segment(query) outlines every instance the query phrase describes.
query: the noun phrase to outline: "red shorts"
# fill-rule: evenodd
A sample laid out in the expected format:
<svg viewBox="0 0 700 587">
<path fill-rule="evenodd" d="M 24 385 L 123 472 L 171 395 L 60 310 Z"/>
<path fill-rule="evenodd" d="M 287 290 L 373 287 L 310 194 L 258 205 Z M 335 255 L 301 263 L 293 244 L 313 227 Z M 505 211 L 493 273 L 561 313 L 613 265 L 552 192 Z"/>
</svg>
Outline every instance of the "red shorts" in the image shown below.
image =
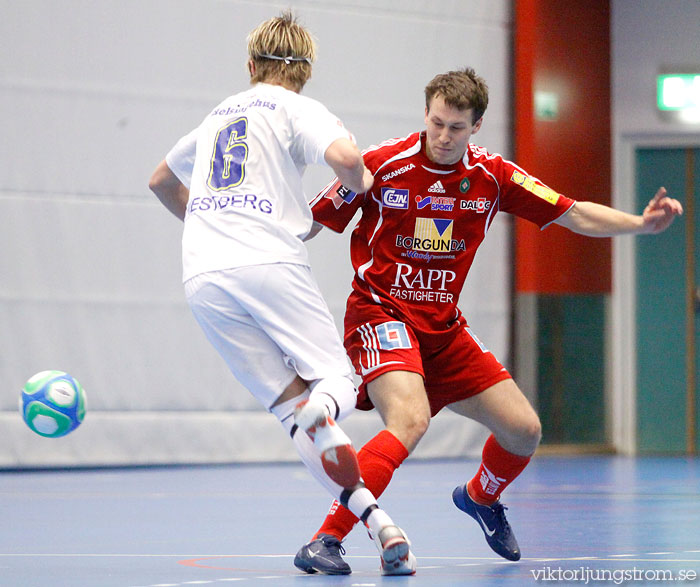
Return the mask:
<svg viewBox="0 0 700 587">
<path fill-rule="evenodd" d="M 432 415 L 436 415 L 446 405 L 475 395 L 501 381 L 512 378 L 510 374 L 489 350 L 488 351 L 469 328 L 463 315 L 458 318 L 448 331 L 439 335 L 420 333 L 390 314 L 384 307 L 355 298 L 349 304 L 345 319 L 345 347 L 358 375 L 362 377 L 357 403 L 357 409 L 372 410 L 373 406 L 367 394 L 366 385 L 383 373 L 399 370 L 418 373 L 423 377 Z"/>
</svg>

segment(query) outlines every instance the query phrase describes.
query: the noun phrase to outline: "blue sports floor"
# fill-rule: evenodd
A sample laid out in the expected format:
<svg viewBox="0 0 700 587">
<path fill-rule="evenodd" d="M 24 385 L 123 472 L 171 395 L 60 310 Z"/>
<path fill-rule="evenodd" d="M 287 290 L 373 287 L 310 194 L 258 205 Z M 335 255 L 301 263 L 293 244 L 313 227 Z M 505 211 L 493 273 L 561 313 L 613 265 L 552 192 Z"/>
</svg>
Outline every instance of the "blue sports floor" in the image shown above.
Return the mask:
<svg viewBox="0 0 700 587">
<path fill-rule="evenodd" d="M 0 585 L 16 587 L 158 587 L 246 585 L 285 586 L 337 585 L 362 587 L 403 584 L 416 586 L 471 585 L 655 585 L 662 583 L 700 585 L 700 459 L 678 458 L 564 457 L 538 456 L 504 495 L 509 517 L 524 556 L 518 563 L 506 562 L 490 552 L 476 523 L 452 506 L 451 490 L 474 473 L 477 461 L 408 461 L 399 470 L 381 502 L 412 540 L 419 567 L 415 577 L 380 577 L 376 550 L 364 531 L 357 527 L 344 544 L 354 574 L 343 577 L 306 575 L 293 568 L 293 555 L 318 527 L 331 501 L 300 464 L 17 472 L 0 472 Z"/>
</svg>

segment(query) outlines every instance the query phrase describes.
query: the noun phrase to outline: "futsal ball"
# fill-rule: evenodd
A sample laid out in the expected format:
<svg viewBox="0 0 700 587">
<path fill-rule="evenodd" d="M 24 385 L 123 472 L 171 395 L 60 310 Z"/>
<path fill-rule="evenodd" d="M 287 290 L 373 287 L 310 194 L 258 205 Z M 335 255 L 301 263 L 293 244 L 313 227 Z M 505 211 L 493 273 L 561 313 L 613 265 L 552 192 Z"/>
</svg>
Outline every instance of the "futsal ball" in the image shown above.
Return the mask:
<svg viewBox="0 0 700 587">
<path fill-rule="evenodd" d="M 22 389 L 20 401 L 20 411 L 25 422 L 30 429 L 41 436 L 52 438 L 64 436 L 77 428 L 84 419 L 86 408 L 86 398 L 84 390 L 78 381 L 70 375 L 61 371 L 50 370 L 37 373 L 28 380 Z"/>
</svg>

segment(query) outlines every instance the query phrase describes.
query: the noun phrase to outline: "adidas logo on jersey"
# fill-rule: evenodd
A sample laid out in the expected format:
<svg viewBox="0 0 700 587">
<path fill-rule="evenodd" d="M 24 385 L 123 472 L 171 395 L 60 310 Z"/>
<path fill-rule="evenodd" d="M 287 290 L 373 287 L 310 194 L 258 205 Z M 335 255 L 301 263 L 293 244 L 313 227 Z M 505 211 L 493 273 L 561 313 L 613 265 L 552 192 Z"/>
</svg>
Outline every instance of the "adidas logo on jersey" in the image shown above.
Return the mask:
<svg viewBox="0 0 700 587">
<path fill-rule="evenodd" d="M 433 185 L 428 188 L 428 192 L 435 193 L 445 193 L 445 190 L 440 180 L 437 180 Z"/>
</svg>

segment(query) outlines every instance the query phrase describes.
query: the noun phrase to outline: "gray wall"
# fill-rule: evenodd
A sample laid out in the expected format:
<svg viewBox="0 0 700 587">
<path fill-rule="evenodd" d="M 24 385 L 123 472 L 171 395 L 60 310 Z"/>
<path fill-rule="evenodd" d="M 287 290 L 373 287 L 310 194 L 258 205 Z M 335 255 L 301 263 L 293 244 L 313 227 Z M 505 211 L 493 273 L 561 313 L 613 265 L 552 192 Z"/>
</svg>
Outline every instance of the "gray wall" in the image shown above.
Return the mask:
<svg viewBox="0 0 700 587">
<path fill-rule="evenodd" d="M 696 0 L 613 0 L 611 13 L 613 125 L 614 138 L 618 140 L 624 136 L 644 134 L 685 135 L 696 135 L 700 129 L 700 111 L 696 117 L 694 123 L 683 122 L 662 116 L 657 109 L 656 94 L 656 75 L 662 73 L 678 72 L 679 68 L 690 67 L 692 72 L 700 72 L 700 3 Z"/>
<path fill-rule="evenodd" d="M 222 97 L 246 87 L 245 38 L 251 27 L 292 5 L 320 42 L 319 59 L 305 93 L 326 103 L 354 132 L 361 147 L 423 127 L 423 87 L 434 74 L 469 63 L 488 79 L 492 98 L 484 127 L 475 139 L 486 148 L 509 156 L 510 5 L 509 1 L 447 0 L 437 3 L 414 0 L 340 0 L 284 2 L 228 0 L 135 0 L 88 2 L 77 0 L 0 0 L 0 108 L 0 383 L 0 467 L 291 459 L 297 458 L 280 428 L 235 381 L 199 331 L 184 302 L 180 280 L 179 225 L 146 189 L 150 173 L 175 141 L 194 126 Z M 508 349 L 508 221 L 500 218 L 479 256 L 461 305 L 476 332 L 504 360 Z M 16 409 L 20 389 L 29 375 L 48 368 L 70 371 L 87 389 L 89 411 L 82 428 L 65 438 L 50 441 L 32 434 L 21 422 Z M 310 246 L 313 267 L 339 326 L 352 274 L 347 254 L 347 235 L 321 234 Z M 448 414 L 438 417 L 415 456 L 447 456 L 478 453 L 485 430 Z M 358 414 L 346 422 L 352 436 L 360 443 L 381 426 L 375 415 Z M 311 196 L 331 178 L 326 168 L 310 169 L 305 184 Z"/>
</svg>

